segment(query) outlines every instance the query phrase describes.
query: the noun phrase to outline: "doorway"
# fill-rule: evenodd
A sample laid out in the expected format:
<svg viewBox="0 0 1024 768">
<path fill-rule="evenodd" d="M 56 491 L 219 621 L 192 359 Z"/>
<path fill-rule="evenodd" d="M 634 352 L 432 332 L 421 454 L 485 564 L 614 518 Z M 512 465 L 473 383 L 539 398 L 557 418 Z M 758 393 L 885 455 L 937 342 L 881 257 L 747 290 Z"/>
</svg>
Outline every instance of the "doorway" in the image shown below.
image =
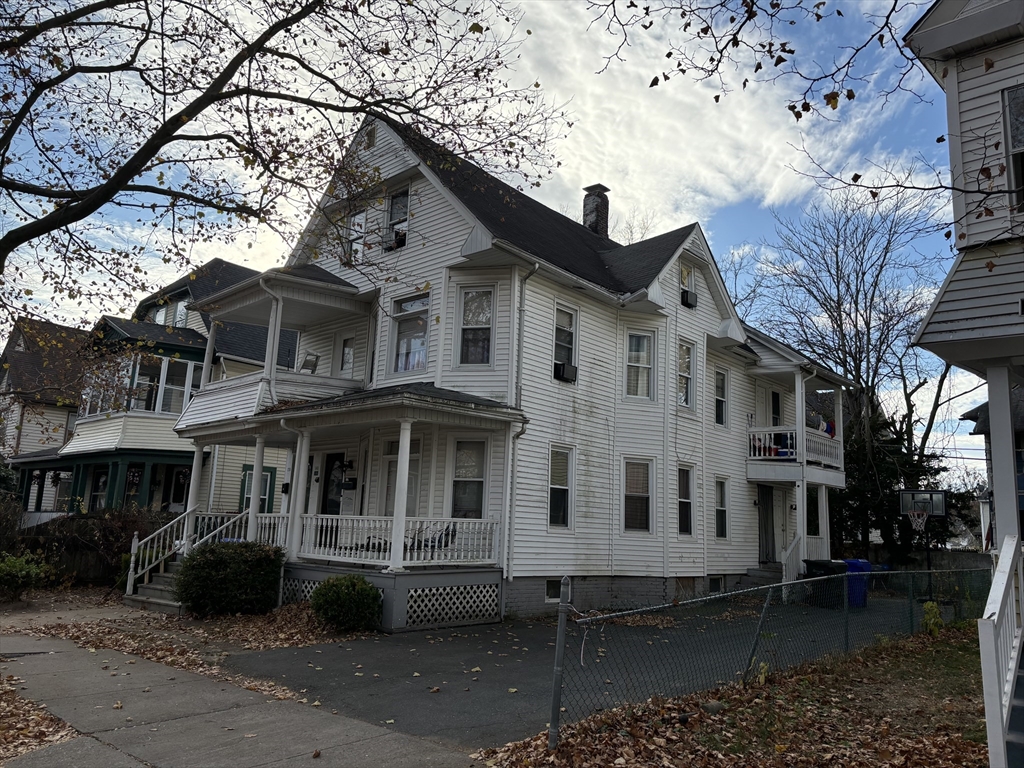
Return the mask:
<svg viewBox="0 0 1024 768">
<path fill-rule="evenodd" d="M 346 470 L 345 453 L 330 453 L 325 456 L 323 478 L 323 489 L 320 510 L 320 515 L 342 515 L 344 499 L 346 478 L 345 474 Z"/>
<path fill-rule="evenodd" d="M 759 559 L 760 563 L 776 562 L 774 495 L 774 489 L 770 486 L 758 484 L 757 489 L 758 512 L 759 548 Z"/>
</svg>

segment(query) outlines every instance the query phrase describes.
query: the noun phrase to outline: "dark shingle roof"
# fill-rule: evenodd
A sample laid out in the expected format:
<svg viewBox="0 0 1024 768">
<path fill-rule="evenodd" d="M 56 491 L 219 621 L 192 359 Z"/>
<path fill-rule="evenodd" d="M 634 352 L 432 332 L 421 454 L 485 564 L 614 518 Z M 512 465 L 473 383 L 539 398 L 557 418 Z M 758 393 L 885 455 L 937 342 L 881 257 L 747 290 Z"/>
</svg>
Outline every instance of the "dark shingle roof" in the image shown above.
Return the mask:
<svg viewBox="0 0 1024 768">
<path fill-rule="evenodd" d="M 193 300 L 198 300 L 259 274 L 257 271 L 219 258 L 214 258 L 142 300 L 138 306 L 135 315 L 139 316 L 143 308 L 148 306 L 159 300 L 173 295 L 187 289 Z"/>
<path fill-rule="evenodd" d="M 355 285 L 314 264 L 298 264 L 269 270 L 269 272 L 327 284 L 348 287 L 356 289 Z"/>
<path fill-rule="evenodd" d="M 141 322 L 130 319 L 119 318 L 103 315 L 97 325 L 97 329 L 101 329 L 104 325 L 108 326 L 120 335 L 122 339 L 135 341 L 150 342 L 154 344 L 200 349 L 204 349 L 206 344 L 206 337 L 191 328 L 175 328 L 160 324 Z"/>
<path fill-rule="evenodd" d="M 89 335 L 87 331 L 22 316 L 17 320 L 0 359 L 1 370 L 6 373 L 9 390 L 35 402 L 55 405 L 77 403 L 81 388 L 82 360 L 84 351 L 88 348 Z"/>
<path fill-rule="evenodd" d="M 616 293 L 632 293 L 649 285 L 696 225 L 690 226 L 628 246 L 622 246 L 544 205 L 496 178 L 468 160 L 461 158 L 427 138 L 413 128 L 381 117 L 439 178 L 442 182 L 496 238 L 505 241 L 545 262 Z"/>
<path fill-rule="evenodd" d="M 406 394 L 443 402 L 449 402 L 509 411 L 517 410 L 499 401 L 480 397 L 463 392 L 438 387 L 426 382 L 416 382 L 390 386 L 377 389 L 362 390 L 344 395 L 293 405 L 277 409 L 292 412 L 319 410 L 340 406 L 385 399 L 398 395 Z"/>
<path fill-rule="evenodd" d="M 959 420 L 974 421 L 976 425 L 970 434 L 981 435 L 990 434 L 991 424 L 989 413 L 989 404 L 986 402 L 961 415 Z M 1018 386 L 1010 390 L 1010 402 L 1014 433 L 1024 433 L 1024 387 Z"/>
</svg>

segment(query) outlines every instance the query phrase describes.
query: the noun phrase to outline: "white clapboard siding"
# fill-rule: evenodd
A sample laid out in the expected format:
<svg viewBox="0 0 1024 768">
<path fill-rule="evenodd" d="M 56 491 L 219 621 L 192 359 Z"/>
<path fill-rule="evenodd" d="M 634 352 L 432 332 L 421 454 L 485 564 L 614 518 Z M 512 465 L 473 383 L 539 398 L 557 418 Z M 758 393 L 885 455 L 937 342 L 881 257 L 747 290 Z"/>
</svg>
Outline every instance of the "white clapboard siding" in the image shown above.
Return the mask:
<svg viewBox="0 0 1024 768">
<path fill-rule="evenodd" d="M 141 449 L 165 451 L 193 451 L 191 442 L 178 437 L 173 430 L 176 418 L 137 413 L 127 413 L 115 418 L 124 420 L 119 448 L 128 450 Z"/>
<path fill-rule="evenodd" d="M 216 512 L 226 512 L 238 510 L 243 479 L 243 466 L 254 462 L 255 446 L 220 445 L 214 448 L 215 454 L 210 456 L 204 465 L 203 480 L 200 489 L 200 505 L 204 510 Z M 276 471 L 273 505 L 273 512 L 281 512 L 281 486 L 285 481 L 286 451 L 278 448 L 266 447 L 264 454 L 264 467 L 274 467 Z M 209 496 L 211 475 L 213 479 L 213 497 Z M 181 441 L 183 447 L 187 445 L 185 441 Z"/>
<path fill-rule="evenodd" d="M 367 333 L 369 325 L 367 319 L 353 320 L 348 315 L 328 323 L 310 327 L 301 335 L 297 360 L 302 361 L 307 353 L 311 352 L 320 356 L 317 371 L 318 375 L 333 375 L 339 363 L 335 359 L 335 354 L 340 352 L 340 347 L 336 347 L 336 339 L 350 338 L 354 339 L 353 354 L 354 359 L 352 377 L 360 380 L 365 378 L 368 361 Z"/>
<path fill-rule="evenodd" d="M 960 176 L 954 180 L 954 185 L 970 188 L 980 186 L 987 191 L 1007 189 L 1008 174 L 999 170 L 1006 164 L 1006 137 L 1003 122 L 1003 90 L 1024 84 L 1024 40 L 1017 41 L 951 62 L 957 97 L 956 105 L 950 104 L 950 132 L 960 139 L 951 143 L 951 152 L 960 147 L 960 163 L 954 158 L 954 167 L 960 167 Z M 1010 213 L 1008 199 L 1002 195 L 990 197 L 970 195 L 954 197 L 958 229 L 957 247 L 961 249 L 985 243 L 995 238 L 1005 237 L 1011 229 L 1021 235 L 1024 216 Z M 983 167 L 988 169 L 991 179 L 981 176 Z M 994 215 L 985 216 L 983 210 L 986 206 Z"/>
<path fill-rule="evenodd" d="M 78 421 L 75 430 L 75 435 L 69 443 L 60 451 L 61 455 L 67 455 L 95 451 L 116 449 L 119 443 L 122 427 L 122 420 L 117 415 L 104 415 Z"/>
<path fill-rule="evenodd" d="M 1019 335 L 1024 334 L 1024 318 L 1020 313 L 1020 299 L 1024 297 L 1024 254 L 1019 247 L 1006 247 L 963 253 L 948 279 L 921 334 L 920 344 Z"/>
<path fill-rule="evenodd" d="M 61 446 L 64 440 L 68 410 L 52 406 L 30 404 L 28 405 L 19 405 L 20 430 L 17 430 L 18 420 L 12 423 L 12 434 L 15 438 L 20 455 Z"/>
</svg>

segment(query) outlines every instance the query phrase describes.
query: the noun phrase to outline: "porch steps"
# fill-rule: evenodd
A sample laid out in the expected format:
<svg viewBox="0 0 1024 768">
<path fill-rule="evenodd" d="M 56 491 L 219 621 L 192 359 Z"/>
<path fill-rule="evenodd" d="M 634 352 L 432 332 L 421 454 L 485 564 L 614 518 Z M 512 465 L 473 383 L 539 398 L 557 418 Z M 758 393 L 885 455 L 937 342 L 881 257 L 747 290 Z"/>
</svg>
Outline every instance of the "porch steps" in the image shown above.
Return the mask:
<svg viewBox="0 0 1024 768">
<path fill-rule="evenodd" d="M 747 569 L 746 575 L 741 576 L 737 584 L 737 589 L 743 589 L 764 586 L 781 583 L 783 575 L 783 568 L 781 563 L 762 563 L 759 567 Z"/>
<path fill-rule="evenodd" d="M 137 584 L 134 595 L 126 595 L 123 599 L 124 604 L 130 607 L 174 615 L 183 615 L 184 611 L 180 602 L 176 600 L 174 592 L 174 582 L 177 573 L 180 569 L 180 563 L 174 560 L 163 563 L 163 571 L 150 574 L 148 583 Z"/>
</svg>

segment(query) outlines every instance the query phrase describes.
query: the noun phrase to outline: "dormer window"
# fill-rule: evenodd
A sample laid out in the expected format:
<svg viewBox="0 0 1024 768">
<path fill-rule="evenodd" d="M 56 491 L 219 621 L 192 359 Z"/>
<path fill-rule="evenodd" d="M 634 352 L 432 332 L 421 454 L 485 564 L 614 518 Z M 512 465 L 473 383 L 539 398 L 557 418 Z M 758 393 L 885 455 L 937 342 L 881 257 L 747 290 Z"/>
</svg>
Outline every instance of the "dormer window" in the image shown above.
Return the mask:
<svg viewBox="0 0 1024 768">
<path fill-rule="evenodd" d="M 1008 164 L 1010 170 L 1009 177 L 1012 192 L 1010 202 L 1018 212 L 1024 212 L 1024 86 L 1018 86 L 1005 91 Z"/>
<path fill-rule="evenodd" d="M 405 189 L 390 196 L 388 208 L 388 223 L 384 247 L 385 252 L 405 247 L 407 237 L 409 205 L 409 190 Z"/>
</svg>

